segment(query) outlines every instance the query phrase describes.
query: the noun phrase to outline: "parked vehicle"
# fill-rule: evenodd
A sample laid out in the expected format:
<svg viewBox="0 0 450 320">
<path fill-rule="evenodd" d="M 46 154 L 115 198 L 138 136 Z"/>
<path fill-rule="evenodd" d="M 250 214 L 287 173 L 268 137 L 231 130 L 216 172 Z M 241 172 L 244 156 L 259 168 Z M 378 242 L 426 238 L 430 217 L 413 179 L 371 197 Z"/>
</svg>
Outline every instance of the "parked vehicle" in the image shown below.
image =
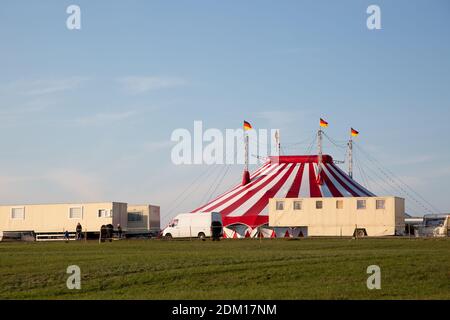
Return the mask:
<svg viewBox="0 0 450 320">
<path fill-rule="evenodd" d="M 161 235 L 165 238 L 183 238 L 196 237 L 203 239 L 213 236 L 213 230 L 216 239 L 218 234 L 222 235 L 222 223 L 221 214 L 218 212 L 200 212 L 196 213 L 179 213 L 163 231 Z"/>
<path fill-rule="evenodd" d="M 445 215 L 447 214 L 441 215 L 432 214 L 428 215 L 425 215 L 423 219 L 423 224 L 419 227 L 417 231 L 416 236 L 423 237 L 446 237 L 450 236 L 450 215 Z"/>
</svg>

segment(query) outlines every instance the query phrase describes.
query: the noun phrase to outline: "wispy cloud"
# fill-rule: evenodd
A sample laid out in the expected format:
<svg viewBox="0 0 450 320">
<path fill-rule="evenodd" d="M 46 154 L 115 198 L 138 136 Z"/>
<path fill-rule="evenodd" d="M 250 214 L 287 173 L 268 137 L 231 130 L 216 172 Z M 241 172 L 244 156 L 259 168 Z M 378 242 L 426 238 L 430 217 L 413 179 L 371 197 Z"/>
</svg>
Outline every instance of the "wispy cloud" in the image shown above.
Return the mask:
<svg viewBox="0 0 450 320">
<path fill-rule="evenodd" d="M 294 121 L 293 114 L 293 112 L 289 111 L 268 110 L 270 111 L 262 111 L 257 113 L 256 116 L 261 119 L 262 119 L 271 123 L 284 124 Z"/>
<path fill-rule="evenodd" d="M 51 99 L 44 97 L 35 97 L 24 102 L 20 102 L 16 104 L 12 104 L 0 105 L 0 116 L 4 117 L 21 115 L 33 113 L 37 113 L 42 112 L 50 108 L 55 106 L 57 104 L 57 100 Z"/>
<path fill-rule="evenodd" d="M 72 90 L 78 87 L 84 82 L 89 79 L 85 77 L 69 77 L 67 78 L 54 78 L 52 79 L 48 78 L 25 80 L 18 80 L 3 86 L 1 88 L 3 92 L 23 95 L 30 96 L 38 96 L 57 93 Z"/>
<path fill-rule="evenodd" d="M 100 179 L 95 173 L 87 172 L 74 168 L 55 168 L 41 173 L 25 175 L 27 176 L 10 174 L 0 176 L 0 190 L 7 200 L 3 203 L 37 203 L 67 201 L 99 201 L 103 199 L 104 185 L 104 179 Z M 45 185 L 45 188 L 38 187 Z"/>
<path fill-rule="evenodd" d="M 167 149 L 173 147 L 175 143 L 172 141 L 168 139 L 167 140 L 155 141 L 149 142 L 145 144 L 144 145 L 144 150 L 149 151 L 158 151 L 163 149 Z"/>
<path fill-rule="evenodd" d="M 311 112 L 307 109 L 301 110 L 282 110 L 275 108 L 272 110 L 266 110 L 256 113 L 256 117 L 265 121 L 273 128 L 277 127 L 279 128 L 283 128 L 288 126 L 294 124 L 298 127 L 308 122 L 311 116 Z"/>
<path fill-rule="evenodd" d="M 60 169 L 56 169 L 48 172 L 44 179 L 48 180 L 56 185 L 58 185 L 66 190 L 73 195 L 75 199 L 80 199 L 99 201 L 98 199 L 102 199 L 102 184 L 98 177 L 91 173 L 87 173 L 72 169 L 66 169 L 62 168 Z"/>
<path fill-rule="evenodd" d="M 171 77 L 149 76 L 128 76 L 119 78 L 117 80 L 124 88 L 128 92 L 132 94 L 137 94 L 163 89 L 178 87 L 187 85 L 187 81 L 179 77 Z"/>
<path fill-rule="evenodd" d="M 78 125 L 97 125 L 110 124 L 111 122 L 115 122 L 123 120 L 129 118 L 133 116 L 138 112 L 134 111 L 125 111 L 127 112 L 107 113 L 99 113 L 75 119 L 75 124 Z"/>
<path fill-rule="evenodd" d="M 404 157 L 397 159 L 391 160 L 390 165 L 402 166 L 406 165 L 410 165 L 431 163 L 435 161 L 437 159 L 436 156 L 432 155 L 424 154 L 426 155 L 415 155 L 417 156 L 412 155 L 408 157 Z"/>
</svg>

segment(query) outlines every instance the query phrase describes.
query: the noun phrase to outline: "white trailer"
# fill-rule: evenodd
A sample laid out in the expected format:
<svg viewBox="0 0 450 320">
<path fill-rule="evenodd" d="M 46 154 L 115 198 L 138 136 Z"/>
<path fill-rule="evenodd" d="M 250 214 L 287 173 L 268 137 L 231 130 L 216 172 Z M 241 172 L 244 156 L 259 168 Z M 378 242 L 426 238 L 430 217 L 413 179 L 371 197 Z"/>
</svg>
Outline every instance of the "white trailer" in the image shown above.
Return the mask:
<svg viewBox="0 0 450 320">
<path fill-rule="evenodd" d="M 269 200 L 269 226 L 281 229 L 292 228 L 300 229 L 304 236 L 348 236 L 361 237 L 368 236 L 372 237 L 402 235 L 405 229 L 404 217 L 405 213 L 405 200 L 402 198 L 392 197 L 338 197 L 306 198 L 274 198 Z"/>
<path fill-rule="evenodd" d="M 197 237 L 201 239 L 212 236 L 212 232 L 213 228 L 220 228 L 220 232 L 222 232 L 222 223 L 221 214 L 218 212 L 199 212 L 195 213 L 184 213 L 178 214 L 162 232 L 162 236 L 166 238 L 182 238 Z"/>
</svg>

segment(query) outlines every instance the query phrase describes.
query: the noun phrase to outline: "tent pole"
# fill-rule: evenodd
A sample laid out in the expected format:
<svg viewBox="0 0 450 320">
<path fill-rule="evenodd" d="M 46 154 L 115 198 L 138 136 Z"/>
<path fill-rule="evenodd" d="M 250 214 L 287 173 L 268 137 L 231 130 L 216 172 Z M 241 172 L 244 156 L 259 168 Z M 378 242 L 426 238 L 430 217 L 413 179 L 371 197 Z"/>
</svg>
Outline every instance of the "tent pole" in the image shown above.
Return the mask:
<svg viewBox="0 0 450 320">
<path fill-rule="evenodd" d="M 317 179 L 319 184 L 322 184 L 322 171 L 323 153 L 323 133 L 322 129 L 319 129 L 318 134 L 318 173 Z"/>
<path fill-rule="evenodd" d="M 244 158 L 245 163 L 242 181 L 242 185 L 245 185 L 249 183 L 250 181 L 250 175 L 248 170 L 249 154 L 249 138 L 248 134 L 244 133 L 244 148 L 245 154 L 244 152 L 245 160 Z"/>
<path fill-rule="evenodd" d="M 348 171 L 350 178 L 354 179 L 353 178 L 353 140 L 350 136 L 350 139 L 348 143 L 348 147 L 349 167 L 349 171 Z"/>
</svg>

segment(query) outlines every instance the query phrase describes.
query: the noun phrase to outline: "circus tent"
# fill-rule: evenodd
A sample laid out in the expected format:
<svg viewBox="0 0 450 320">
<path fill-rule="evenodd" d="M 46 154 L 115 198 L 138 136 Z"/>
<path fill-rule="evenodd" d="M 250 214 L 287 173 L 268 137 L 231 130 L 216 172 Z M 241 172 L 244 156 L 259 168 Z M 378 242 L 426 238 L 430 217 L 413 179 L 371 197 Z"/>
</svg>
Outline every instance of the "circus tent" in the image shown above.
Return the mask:
<svg viewBox="0 0 450 320">
<path fill-rule="evenodd" d="M 325 155 L 321 156 L 272 156 L 258 169 L 250 175 L 249 179 L 244 183 L 240 183 L 221 195 L 204 205 L 191 212 L 198 212 L 217 211 L 222 213 L 224 229 L 224 236 L 230 238 L 255 237 L 272 237 L 301 236 L 301 230 L 288 230 L 287 228 L 275 229 L 268 227 L 268 204 L 270 198 L 339 197 L 370 197 L 375 195 L 355 181 L 335 164 L 331 156 Z"/>
</svg>

